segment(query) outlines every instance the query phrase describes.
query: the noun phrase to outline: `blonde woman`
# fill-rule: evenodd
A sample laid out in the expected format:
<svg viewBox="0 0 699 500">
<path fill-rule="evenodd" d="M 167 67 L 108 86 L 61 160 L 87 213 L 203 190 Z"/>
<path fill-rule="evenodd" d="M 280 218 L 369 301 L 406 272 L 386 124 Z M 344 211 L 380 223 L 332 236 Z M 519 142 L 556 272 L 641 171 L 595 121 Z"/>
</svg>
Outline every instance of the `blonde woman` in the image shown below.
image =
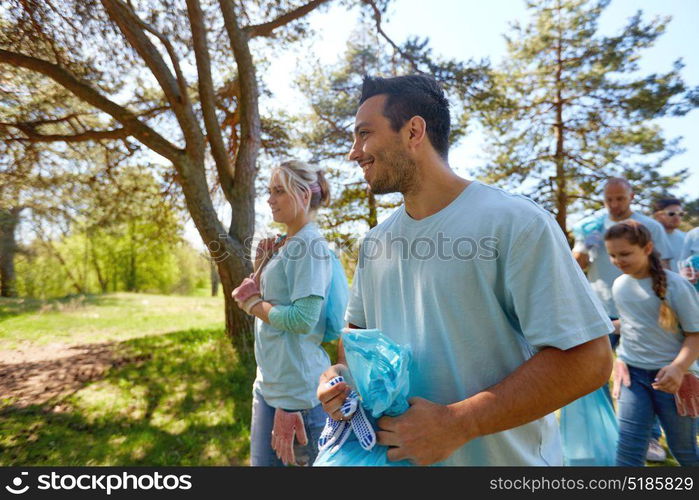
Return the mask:
<svg viewBox="0 0 699 500">
<path fill-rule="evenodd" d="M 311 465 L 317 454 L 317 442 L 327 416 L 316 397 L 316 388 L 319 377 L 331 364 L 321 344 L 325 328 L 325 309 L 332 273 L 329 247 L 313 221 L 316 210 L 329 202 L 329 189 L 323 174 L 298 161 L 288 161 L 274 169 L 270 178 L 268 203 L 274 220 L 286 226 L 286 234 L 275 239 L 271 238 L 259 243 L 255 265 L 256 275 L 260 275 L 259 286 L 255 278 L 246 278 L 233 293 L 238 305 L 257 319 L 255 325 L 255 351 L 257 373 L 253 388 L 253 403 L 251 433 L 251 466 Z"/>
</svg>

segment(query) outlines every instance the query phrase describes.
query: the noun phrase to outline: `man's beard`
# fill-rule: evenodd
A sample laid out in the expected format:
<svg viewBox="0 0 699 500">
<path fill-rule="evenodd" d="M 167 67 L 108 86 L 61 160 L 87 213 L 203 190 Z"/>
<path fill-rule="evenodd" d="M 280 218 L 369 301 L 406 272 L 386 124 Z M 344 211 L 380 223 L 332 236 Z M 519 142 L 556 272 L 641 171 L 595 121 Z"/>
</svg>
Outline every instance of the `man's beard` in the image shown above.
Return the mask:
<svg viewBox="0 0 699 500">
<path fill-rule="evenodd" d="M 372 193 L 377 194 L 385 194 L 397 192 L 405 194 L 413 189 L 416 181 L 416 176 L 417 168 L 415 162 L 399 148 L 395 148 L 380 154 L 376 154 L 374 165 L 376 169 L 374 177 L 369 183 Z M 378 163 L 381 168 L 376 168 Z"/>
</svg>

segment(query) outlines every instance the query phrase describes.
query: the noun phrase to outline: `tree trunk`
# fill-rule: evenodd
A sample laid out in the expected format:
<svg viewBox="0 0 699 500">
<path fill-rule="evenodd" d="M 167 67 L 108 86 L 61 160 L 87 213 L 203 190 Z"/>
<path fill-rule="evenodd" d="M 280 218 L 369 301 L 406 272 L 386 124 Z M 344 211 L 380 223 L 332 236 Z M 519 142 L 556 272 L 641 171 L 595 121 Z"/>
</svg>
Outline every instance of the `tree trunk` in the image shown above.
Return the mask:
<svg viewBox="0 0 699 500">
<path fill-rule="evenodd" d="M 96 272 L 98 280 L 100 285 L 101 293 L 105 294 L 108 290 L 108 277 L 104 276 L 101 269 L 98 261 L 98 257 L 93 244 L 91 247 L 91 253 L 93 266 Z"/>
<path fill-rule="evenodd" d="M 191 175 L 180 175 L 179 182 L 182 188 L 188 210 L 200 236 L 207 247 L 217 268 L 224 295 L 225 307 L 226 331 L 233 345 L 242 357 L 249 359 L 252 355 L 252 342 L 253 322 L 251 317 L 238 308 L 231 296 L 232 290 L 247 276 L 252 272 L 252 265 L 245 244 L 252 240 L 254 224 L 254 174 L 244 188 L 238 188 L 237 195 L 231 204 L 235 234 L 230 234 L 225 230 L 219 220 L 208 193 L 208 189 L 204 175 L 203 155 L 200 164 L 187 157 L 180 158 L 182 163 L 177 167 L 178 172 Z M 247 190 L 247 197 L 241 194 Z"/>
<path fill-rule="evenodd" d="M 564 100 L 563 102 L 562 89 L 564 84 L 562 76 L 563 69 L 562 46 L 562 34 L 559 32 L 556 50 L 557 63 L 555 76 L 556 96 L 554 101 L 555 113 L 555 121 L 554 126 L 556 141 L 556 147 L 554 158 L 556 166 L 555 185 L 554 189 L 556 200 L 556 219 L 564 234 L 568 236 L 566 224 L 568 199 L 567 194 L 567 183 L 565 165 L 564 132 L 563 112 Z M 560 15 L 560 3 L 557 7 Z"/>
<path fill-rule="evenodd" d="M 218 293 L 218 289 L 220 284 L 220 280 L 216 266 L 213 261 L 210 261 L 210 271 L 211 293 L 211 297 L 216 297 Z"/>
<path fill-rule="evenodd" d="M 15 233 L 19 220 L 19 209 L 0 209 L 0 296 L 5 297 L 17 297 L 16 284 L 16 279 L 14 263 L 17 247 L 15 237 Z"/>
<path fill-rule="evenodd" d="M 230 274 L 228 267 L 225 262 L 219 262 L 218 266 L 224 297 L 224 303 L 226 326 L 226 331 L 235 349 L 246 361 L 252 358 L 253 354 L 252 343 L 254 323 L 254 318 L 248 315 L 241 309 L 237 305 L 231 294 L 233 290 L 239 283 L 239 281 L 233 280 Z"/>
<path fill-rule="evenodd" d="M 375 227 L 378 223 L 376 200 L 374 194 L 367 187 L 368 193 L 368 207 L 369 211 L 368 224 L 370 228 Z"/>
</svg>

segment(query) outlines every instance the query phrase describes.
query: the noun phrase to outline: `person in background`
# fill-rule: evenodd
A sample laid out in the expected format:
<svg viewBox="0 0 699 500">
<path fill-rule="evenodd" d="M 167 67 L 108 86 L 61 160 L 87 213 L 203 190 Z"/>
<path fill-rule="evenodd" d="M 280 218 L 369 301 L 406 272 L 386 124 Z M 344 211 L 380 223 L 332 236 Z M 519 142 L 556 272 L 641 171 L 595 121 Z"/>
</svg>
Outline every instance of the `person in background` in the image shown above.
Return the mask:
<svg viewBox="0 0 699 500">
<path fill-rule="evenodd" d="M 616 365 L 614 391 L 618 399 L 619 438 L 617 452 L 617 466 L 642 466 L 656 415 L 661 421 L 670 451 L 682 466 L 699 466 L 699 449 L 696 438 L 698 419 L 688 416 L 681 416 L 677 410 L 674 396 L 690 370 L 696 372 L 699 353 L 699 297 L 688 282 L 675 273 L 663 268 L 647 228 L 633 221 L 627 221 L 610 227 L 605 235 L 605 245 L 612 262 L 624 273 L 614 281 L 612 292 L 621 318 L 621 337 Z"/>
<path fill-rule="evenodd" d="M 331 282 L 332 272 L 329 247 L 313 221 L 315 211 L 329 202 L 329 188 L 322 173 L 301 162 L 289 161 L 272 170 L 268 201 L 274 221 L 286 226 L 286 236 L 263 240 L 258 247 L 255 269 L 257 275 L 263 265 L 260 282 L 253 278 L 246 278 L 232 293 L 238 305 L 248 313 L 256 317 L 254 347 L 257 369 L 253 390 L 251 433 L 251 466 L 280 466 L 284 464 L 311 465 L 318 454 L 317 443 L 327 417 L 315 395 L 318 378 L 330 365 L 329 357 L 321 345 L 325 330 L 326 299 Z"/>
<path fill-rule="evenodd" d="M 682 209 L 682 202 L 674 198 L 666 198 L 655 201 L 654 208 L 653 218 L 662 224 L 666 232 L 670 248 L 671 256 L 669 263 L 669 269 L 679 274 L 679 263 L 685 238 L 685 233 L 678 229 L 682 219 L 685 213 Z"/>
<path fill-rule="evenodd" d="M 620 339 L 620 322 L 611 291 L 614 280 L 622 274 L 611 262 L 601 237 L 608 228 L 617 223 L 626 220 L 634 220 L 646 226 L 651 233 L 656 249 L 661 256 L 663 266 L 668 267 L 672 255 L 665 230 L 659 222 L 638 212 L 632 210 L 631 205 L 634 199 L 634 193 L 631 185 L 626 178 L 612 177 L 607 180 L 603 191 L 606 213 L 601 217 L 600 238 L 593 240 L 594 244 L 590 245 L 588 241 L 576 238 L 573 254 L 579 265 L 585 270 L 593 289 L 602 302 L 615 328 L 609 339 L 614 351 Z M 653 437 L 649 444 L 647 455 L 647 460 L 663 462 L 666 458 L 666 453 L 659 441 L 662 434 L 660 426 L 657 422 L 653 429 Z M 611 400 L 611 395 L 605 385 L 604 389 Z"/>
<path fill-rule="evenodd" d="M 645 225 L 650 231 L 656 249 L 659 253 L 665 267 L 669 265 L 671 253 L 665 230 L 659 222 L 638 212 L 632 210 L 631 205 L 634 199 L 634 193 L 631 185 L 627 179 L 619 177 L 613 177 L 608 179 L 603 190 L 606 213 L 602 218 L 602 234 L 610 227 L 619 222 L 629 219 L 635 220 Z M 615 332 L 609 338 L 614 350 L 619 341 L 619 327 L 618 316 L 611 292 L 613 281 L 622 274 L 611 262 L 601 239 L 594 246 L 590 246 L 584 241 L 576 239 L 573 254 L 581 268 L 587 271 L 587 277 L 597 295 L 602 302 L 610 318 L 615 326 Z"/>
</svg>

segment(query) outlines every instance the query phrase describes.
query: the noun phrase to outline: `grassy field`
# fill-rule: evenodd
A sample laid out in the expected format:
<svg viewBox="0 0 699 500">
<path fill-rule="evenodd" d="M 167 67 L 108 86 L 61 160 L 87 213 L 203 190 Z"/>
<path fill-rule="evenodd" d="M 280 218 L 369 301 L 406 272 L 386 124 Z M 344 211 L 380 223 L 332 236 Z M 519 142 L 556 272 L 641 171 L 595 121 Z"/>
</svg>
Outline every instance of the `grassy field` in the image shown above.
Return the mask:
<svg viewBox="0 0 699 500">
<path fill-rule="evenodd" d="M 105 295 L 72 297 L 47 301 L 32 299 L 0 299 L 0 350 L 18 348 L 24 344 L 41 345 L 57 342 L 69 344 L 81 344 L 93 342 L 118 341 L 139 337 L 155 335 L 197 328 L 211 329 L 223 327 L 223 299 L 208 297 L 168 296 L 126 293 L 116 293 Z"/>
<path fill-rule="evenodd" d="M 223 300 L 202 293 L 191 297 L 119 293 L 101 296 L 81 296 L 45 301 L 0 298 L 0 355 L 21 351 L 29 357 L 27 361 L 4 365 L 0 357 L 0 387 L 10 372 L 45 373 L 65 389 L 47 399 L 33 393 L 22 401 L 16 394 L 0 392 L 0 466 L 19 465 L 247 465 L 249 458 L 249 431 L 254 364 L 241 362 L 223 331 Z M 106 359 L 106 369 L 94 371 L 82 380 L 83 365 L 94 355 Z M 58 365 L 49 359 L 53 353 L 64 360 Z M 327 345 L 331 358 L 335 357 L 335 346 Z M 678 465 L 672 458 L 662 464 L 648 465 Z M 71 353 L 77 348 L 85 348 L 79 356 Z M 31 404 L 32 396 L 40 402 Z"/>
<path fill-rule="evenodd" d="M 112 363 L 104 373 L 73 390 L 40 404 L 18 405 L 11 394 L 0 394 L 0 465 L 212 465 L 247 464 L 248 456 L 251 387 L 254 376 L 254 366 L 240 362 L 224 333 L 222 299 L 206 297 L 170 297 L 125 293 L 96 297 L 82 297 L 51 301 L 27 301 L 8 299 L 0 300 L 0 350 L 50 348 L 57 343 L 76 346 L 87 343 L 106 342 L 110 347 Z"/>
</svg>

